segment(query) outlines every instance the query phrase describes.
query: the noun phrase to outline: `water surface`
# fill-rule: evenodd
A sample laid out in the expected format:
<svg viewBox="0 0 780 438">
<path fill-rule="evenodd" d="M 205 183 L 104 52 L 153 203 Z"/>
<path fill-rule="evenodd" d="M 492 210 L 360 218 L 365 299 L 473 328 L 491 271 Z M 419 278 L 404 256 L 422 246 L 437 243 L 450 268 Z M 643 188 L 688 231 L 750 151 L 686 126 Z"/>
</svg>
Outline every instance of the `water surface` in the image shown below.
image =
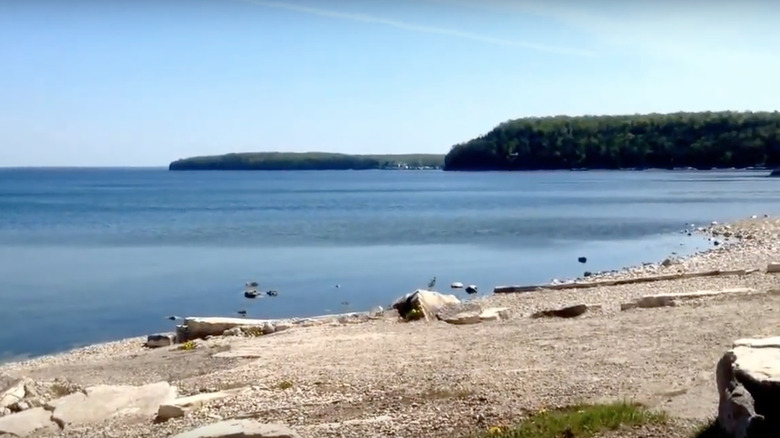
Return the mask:
<svg viewBox="0 0 780 438">
<path fill-rule="evenodd" d="M 0 174 L 0 318 L 7 328 L 0 335 L 0 357 L 44 354 L 96 342 L 173 329 L 167 315 L 231 315 L 245 307 L 252 318 L 302 316 L 387 305 L 394 297 L 425 285 L 434 274 L 442 287 L 453 281 L 477 284 L 484 293 L 497 285 L 536 283 L 661 259 L 674 252 L 685 254 L 704 247 L 701 240 L 678 233 L 687 224 L 741 218 L 749 214 L 778 213 L 777 179 L 764 178 L 765 172 L 593 172 L 455 173 L 433 171 L 171 172 L 161 169 L 1 169 Z M 263 289 L 278 289 L 279 297 L 250 301 L 242 297 L 243 282 L 256 279 Z M 589 257 L 586 266 L 576 262 L 580 255 Z"/>
</svg>

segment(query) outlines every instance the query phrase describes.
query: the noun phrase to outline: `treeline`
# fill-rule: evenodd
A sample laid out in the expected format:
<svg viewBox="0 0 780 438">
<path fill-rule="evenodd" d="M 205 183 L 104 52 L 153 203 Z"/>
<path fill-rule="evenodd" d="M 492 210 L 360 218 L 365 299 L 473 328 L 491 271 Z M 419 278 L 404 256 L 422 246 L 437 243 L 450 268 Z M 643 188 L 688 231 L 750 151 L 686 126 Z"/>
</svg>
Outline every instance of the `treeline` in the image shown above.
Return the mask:
<svg viewBox="0 0 780 438">
<path fill-rule="evenodd" d="M 581 168 L 595 169 L 658 168 L 668 169 L 690 167 L 701 169 L 721 168 L 774 167 L 780 165 L 780 114 L 776 112 L 704 112 L 642 115 L 521 118 L 501 124 L 485 135 L 454 147 L 445 157 L 445 170 L 547 170 Z"/>
<path fill-rule="evenodd" d="M 261 152 L 257 153 L 234 153 L 222 155 L 196 157 L 181 159 L 170 163 L 169 170 L 357 170 L 411 168 L 442 168 L 444 164 L 444 155 L 426 154 L 392 155 L 355 155 L 317 152 L 297 153 L 271 152 Z"/>
</svg>

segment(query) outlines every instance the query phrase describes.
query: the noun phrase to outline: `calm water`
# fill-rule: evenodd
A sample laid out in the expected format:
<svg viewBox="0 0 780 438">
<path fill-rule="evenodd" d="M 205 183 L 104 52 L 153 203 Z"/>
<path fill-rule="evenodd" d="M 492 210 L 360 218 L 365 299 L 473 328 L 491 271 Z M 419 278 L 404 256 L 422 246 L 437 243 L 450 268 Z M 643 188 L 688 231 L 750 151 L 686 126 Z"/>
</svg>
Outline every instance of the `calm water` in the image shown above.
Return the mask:
<svg viewBox="0 0 780 438">
<path fill-rule="evenodd" d="M 673 252 L 687 253 L 706 246 L 700 239 L 678 234 L 687 222 L 702 223 L 780 211 L 779 181 L 763 177 L 767 172 L 587 172 L 473 173 L 368 171 L 358 172 L 168 172 L 164 170 L 10 170 L 0 170 L 0 319 L 6 328 L 0 332 L 0 358 L 43 354 L 86 344 L 174 329 L 166 315 L 231 315 L 245 307 L 252 318 L 302 316 L 383 306 L 401 294 L 426 285 L 435 274 L 444 290 L 451 281 L 477 284 L 485 294 L 497 285 L 541 282 L 648 261 L 658 261 Z M 278 289 L 279 297 L 251 301 L 243 299 L 243 283 L 255 279 L 263 289 Z M 582 254 L 589 258 L 587 266 L 576 261 Z"/>
</svg>

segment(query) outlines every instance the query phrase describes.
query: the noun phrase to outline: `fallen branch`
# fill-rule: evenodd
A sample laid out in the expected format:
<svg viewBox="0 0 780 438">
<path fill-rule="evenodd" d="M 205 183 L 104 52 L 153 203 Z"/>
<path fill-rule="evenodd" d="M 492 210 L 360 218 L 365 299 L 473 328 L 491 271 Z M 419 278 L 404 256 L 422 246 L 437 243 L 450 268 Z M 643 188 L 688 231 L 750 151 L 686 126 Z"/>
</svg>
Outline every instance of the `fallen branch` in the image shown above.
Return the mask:
<svg viewBox="0 0 780 438">
<path fill-rule="evenodd" d="M 758 271 L 758 269 L 741 269 L 737 270 L 718 270 L 698 272 L 657 275 L 644 277 L 610 280 L 601 280 L 586 282 L 522 286 L 499 286 L 494 288 L 494 293 L 519 293 L 546 290 L 560 290 L 579 289 L 644 283 L 673 280 L 692 278 L 714 276 L 738 276 L 750 274 Z"/>
</svg>

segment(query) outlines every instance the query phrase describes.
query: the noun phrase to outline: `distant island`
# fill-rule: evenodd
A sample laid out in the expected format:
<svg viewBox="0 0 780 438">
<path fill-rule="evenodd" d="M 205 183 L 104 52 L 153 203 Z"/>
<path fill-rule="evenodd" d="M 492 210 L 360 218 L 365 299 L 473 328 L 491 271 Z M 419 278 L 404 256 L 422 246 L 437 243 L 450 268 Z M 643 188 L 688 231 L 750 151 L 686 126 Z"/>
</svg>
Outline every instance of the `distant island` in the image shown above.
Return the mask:
<svg viewBox="0 0 780 438">
<path fill-rule="evenodd" d="M 193 157 L 178 160 L 170 163 L 169 170 L 174 171 L 197 170 L 358 170 L 381 169 L 404 170 L 414 169 L 418 170 L 441 169 L 444 165 L 444 154 L 355 155 L 318 152 L 295 153 L 279 152 L 258 152 L 256 153 L 234 153 L 222 155 Z"/>
<path fill-rule="evenodd" d="M 446 156 L 444 169 L 456 171 L 518 170 L 597 169 L 642 169 L 655 168 L 666 169 L 687 168 L 704 169 L 723 168 L 780 167 L 780 114 L 776 112 L 700 112 L 687 113 L 603 116 L 563 116 L 515 119 L 501 124 L 483 136 L 454 146 Z"/>
</svg>

